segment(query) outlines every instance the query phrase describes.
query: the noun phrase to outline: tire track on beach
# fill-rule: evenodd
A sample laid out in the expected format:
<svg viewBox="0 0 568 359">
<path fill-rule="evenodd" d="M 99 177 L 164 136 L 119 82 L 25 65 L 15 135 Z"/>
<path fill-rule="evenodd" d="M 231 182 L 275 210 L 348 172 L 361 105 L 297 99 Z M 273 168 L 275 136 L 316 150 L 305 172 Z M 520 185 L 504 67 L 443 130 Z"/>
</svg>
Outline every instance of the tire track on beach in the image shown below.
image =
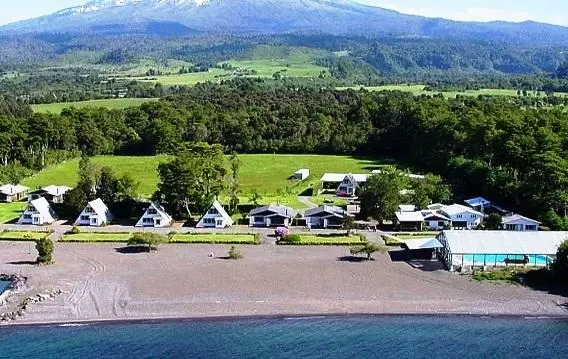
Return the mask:
<svg viewBox="0 0 568 359">
<path fill-rule="evenodd" d="M 81 316 L 80 303 L 86 298 L 90 298 L 98 315 L 101 315 L 100 309 L 95 296 L 94 291 L 96 284 L 95 277 L 100 274 L 106 271 L 106 266 L 101 262 L 89 257 L 80 254 L 76 251 L 70 248 L 61 248 L 62 250 L 88 264 L 92 270 L 88 275 L 86 280 L 82 281 L 74 288 L 69 296 L 65 300 L 66 303 L 70 304 L 77 319 Z"/>
</svg>

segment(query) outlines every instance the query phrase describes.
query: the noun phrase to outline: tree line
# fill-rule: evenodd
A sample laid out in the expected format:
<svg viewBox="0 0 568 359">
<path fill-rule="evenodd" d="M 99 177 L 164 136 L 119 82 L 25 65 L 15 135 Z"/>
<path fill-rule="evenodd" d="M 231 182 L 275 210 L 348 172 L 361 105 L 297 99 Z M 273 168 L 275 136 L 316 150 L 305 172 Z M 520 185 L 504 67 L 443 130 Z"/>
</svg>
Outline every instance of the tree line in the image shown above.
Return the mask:
<svg viewBox="0 0 568 359">
<path fill-rule="evenodd" d="M 338 91 L 333 89 L 268 82 L 250 79 L 240 79 L 219 84 L 204 84 L 185 89 L 158 102 L 124 110 L 90 109 L 66 109 L 59 115 L 36 114 L 14 118 L 0 115 L 0 131 L 4 139 L 1 143 L 0 156 L 5 159 L 3 167 L 18 166 L 37 170 L 81 152 L 88 155 L 119 154 L 149 155 L 178 153 L 181 144 L 202 142 L 222 145 L 226 150 L 241 153 L 293 153 L 358 154 L 392 158 L 420 171 L 440 174 L 451 184 L 459 200 L 471 196 L 483 195 L 512 210 L 539 218 L 550 217 L 547 222 L 559 226 L 553 215 L 563 218 L 568 200 L 568 114 L 558 109 L 543 109 L 520 106 L 515 98 L 486 97 L 446 99 L 442 96 L 416 96 L 401 92 Z"/>
</svg>

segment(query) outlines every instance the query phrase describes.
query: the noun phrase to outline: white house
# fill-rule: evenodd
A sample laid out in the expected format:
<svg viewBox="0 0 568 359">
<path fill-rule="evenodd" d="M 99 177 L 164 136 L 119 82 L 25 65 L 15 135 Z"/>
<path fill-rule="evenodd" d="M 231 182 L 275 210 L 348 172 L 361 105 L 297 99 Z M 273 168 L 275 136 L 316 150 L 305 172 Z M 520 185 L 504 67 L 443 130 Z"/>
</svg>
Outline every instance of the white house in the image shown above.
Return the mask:
<svg viewBox="0 0 568 359">
<path fill-rule="evenodd" d="M 451 222 L 450 218 L 444 215 L 433 210 L 426 210 L 421 212 L 424 218 L 426 228 L 433 230 L 441 230 L 449 226 Z"/>
<path fill-rule="evenodd" d="M 253 227 L 278 227 L 276 226 L 288 227 L 291 223 L 292 219 L 294 216 L 294 212 L 292 208 L 280 205 L 267 205 L 252 210 L 249 214 L 249 225 Z"/>
<path fill-rule="evenodd" d="M 451 205 L 445 206 L 440 209 L 439 213 L 451 219 L 452 228 L 457 229 L 474 229 L 480 225 L 484 218 L 484 214 L 480 212 L 476 211 L 469 207 L 458 204 L 453 204 Z"/>
<path fill-rule="evenodd" d="M 514 215 L 506 216 L 502 217 L 502 229 L 510 231 L 538 231 L 539 227 L 541 223 L 535 220 L 516 214 L 512 214 Z"/>
<path fill-rule="evenodd" d="M 401 212 L 412 212 L 416 211 L 416 207 L 415 205 L 411 205 L 403 204 L 398 206 L 398 211 Z"/>
<path fill-rule="evenodd" d="M 29 193 L 28 200 L 31 201 L 36 199 L 42 197 L 46 198 L 48 202 L 55 203 L 63 203 L 66 193 L 72 189 L 66 186 L 59 186 L 51 185 Z"/>
<path fill-rule="evenodd" d="M 347 216 L 347 211 L 346 211 L 340 207 L 324 205 L 320 207 L 309 209 L 305 212 L 304 216 L 306 220 L 306 225 L 310 228 L 320 228 L 324 229 L 332 227 L 335 228 L 341 228 L 343 225 L 345 216 Z"/>
<path fill-rule="evenodd" d="M 310 170 L 308 169 L 300 169 L 294 173 L 294 179 L 302 181 L 306 180 L 309 176 L 310 174 Z"/>
<path fill-rule="evenodd" d="M 234 223 L 232 219 L 228 214 L 220 203 L 216 199 L 211 206 L 207 211 L 201 218 L 196 226 L 198 228 L 226 228 L 232 226 Z"/>
<path fill-rule="evenodd" d="M 173 222 L 173 220 L 169 214 L 167 214 L 163 207 L 157 203 L 151 202 L 149 207 L 145 211 L 144 213 L 135 226 L 138 227 L 151 227 L 160 228 L 170 226 Z"/>
<path fill-rule="evenodd" d="M 6 203 L 19 201 L 25 198 L 29 189 L 27 186 L 7 184 L 0 186 L 0 202 L 6 202 Z"/>
<path fill-rule="evenodd" d="M 108 208 L 100 198 L 95 200 L 88 203 L 75 222 L 74 225 L 93 226 L 101 226 L 109 224 L 114 219 Z"/>
<path fill-rule="evenodd" d="M 427 206 L 428 210 L 434 211 L 438 211 L 442 209 L 442 208 L 446 206 L 440 203 L 436 203 Z"/>
<path fill-rule="evenodd" d="M 394 220 L 399 230 L 403 230 L 420 231 L 423 229 L 424 221 L 424 217 L 420 211 L 412 212 L 408 212 L 400 211 L 395 213 L 395 218 Z"/>
<path fill-rule="evenodd" d="M 17 224 L 22 224 L 45 225 L 50 224 L 56 221 L 57 216 L 46 199 L 41 197 L 28 203 L 27 207 L 18 221 Z"/>
<path fill-rule="evenodd" d="M 336 194 L 339 196 L 355 196 L 356 188 L 365 183 L 366 183 L 368 178 L 371 174 L 356 174 L 334 173 L 325 173 L 320 180 L 322 189 L 325 190 L 335 189 Z"/>
</svg>

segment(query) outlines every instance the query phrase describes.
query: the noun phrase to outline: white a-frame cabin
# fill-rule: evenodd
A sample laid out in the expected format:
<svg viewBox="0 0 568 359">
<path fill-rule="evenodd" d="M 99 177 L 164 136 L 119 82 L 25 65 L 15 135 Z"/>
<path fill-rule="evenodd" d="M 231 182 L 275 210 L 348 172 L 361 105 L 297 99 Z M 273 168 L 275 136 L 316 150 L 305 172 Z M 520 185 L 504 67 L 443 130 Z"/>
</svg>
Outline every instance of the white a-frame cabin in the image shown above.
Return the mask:
<svg viewBox="0 0 568 359">
<path fill-rule="evenodd" d="M 28 205 L 17 223 L 17 224 L 21 224 L 44 225 L 51 224 L 57 220 L 57 216 L 46 199 L 43 197 L 39 198 L 29 202 Z"/>
<path fill-rule="evenodd" d="M 219 202 L 216 199 L 211 206 L 206 213 L 205 213 L 196 226 L 196 228 L 224 228 L 232 226 L 234 222 Z"/>
<path fill-rule="evenodd" d="M 160 205 L 152 201 L 149 206 L 145 211 L 143 215 L 139 220 L 136 225 L 136 227 L 151 227 L 158 228 L 167 227 L 172 225 L 173 221 L 172 217 L 166 213 L 165 209 Z"/>
<path fill-rule="evenodd" d="M 83 226 L 92 226 L 97 227 L 107 225 L 111 223 L 113 219 L 113 217 L 105 203 L 99 198 L 95 200 L 88 203 L 75 222 L 74 225 Z"/>
</svg>

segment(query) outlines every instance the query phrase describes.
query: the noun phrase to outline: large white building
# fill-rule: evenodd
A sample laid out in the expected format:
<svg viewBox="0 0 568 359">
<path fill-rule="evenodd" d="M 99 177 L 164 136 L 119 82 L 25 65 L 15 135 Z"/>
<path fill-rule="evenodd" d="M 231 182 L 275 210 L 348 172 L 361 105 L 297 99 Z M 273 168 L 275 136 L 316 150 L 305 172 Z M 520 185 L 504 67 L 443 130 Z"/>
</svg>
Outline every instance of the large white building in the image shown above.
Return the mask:
<svg viewBox="0 0 568 359">
<path fill-rule="evenodd" d="M 447 217 L 451 219 L 452 228 L 457 229 L 475 229 L 483 222 L 484 214 L 473 209 L 469 207 L 458 204 L 451 204 L 453 205 L 443 206 L 438 212 Z"/>
<path fill-rule="evenodd" d="M 439 251 L 439 257 L 449 270 L 466 270 L 471 268 L 486 267 L 527 266 L 544 267 L 550 265 L 554 260 L 559 246 L 563 241 L 568 240 L 567 232 L 542 232 L 488 231 L 451 231 L 442 231 L 437 237 L 438 241 L 444 246 Z"/>
</svg>

